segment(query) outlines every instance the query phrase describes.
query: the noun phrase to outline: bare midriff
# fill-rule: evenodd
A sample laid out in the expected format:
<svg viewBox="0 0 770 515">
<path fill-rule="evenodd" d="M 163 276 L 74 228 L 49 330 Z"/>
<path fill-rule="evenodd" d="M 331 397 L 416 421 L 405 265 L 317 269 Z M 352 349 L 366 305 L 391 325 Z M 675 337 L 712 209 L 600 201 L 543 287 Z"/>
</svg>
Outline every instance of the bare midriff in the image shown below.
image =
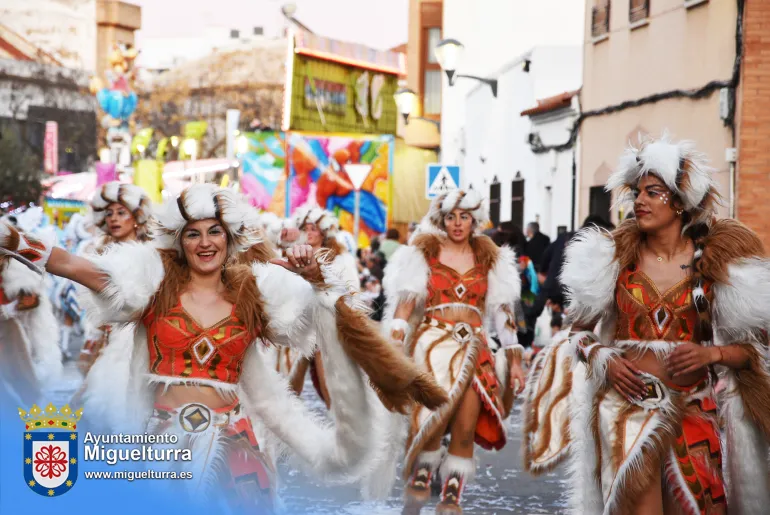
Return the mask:
<svg viewBox="0 0 770 515">
<path fill-rule="evenodd" d="M 459 323 L 466 323 L 472 326 L 477 327 L 482 325 L 482 321 L 480 315 L 476 310 L 469 308 L 464 308 L 460 306 L 452 306 L 427 312 L 426 316 L 434 318 L 446 322 L 454 324 Z"/>
<path fill-rule="evenodd" d="M 197 403 L 202 404 L 212 409 L 216 409 L 226 407 L 231 405 L 235 399 L 235 394 L 228 398 L 227 394 L 222 394 L 213 387 L 201 385 L 192 386 L 188 385 L 172 385 L 167 387 L 164 385 L 158 385 L 155 394 L 155 401 L 157 405 L 174 408 L 191 403 Z"/>
<path fill-rule="evenodd" d="M 682 387 L 688 387 L 695 384 L 704 378 L 707 374 L 707 369 L 704 368 L 689 374 L 680 375 L 674 378 L 670 377 L 665 361 L 662 359 L 651 350 L 629 350 L 624 353 L 624 357 L 630 361 L 640 370 L 655 376 L 665 383 L 671 384 Z"/>
</svg>

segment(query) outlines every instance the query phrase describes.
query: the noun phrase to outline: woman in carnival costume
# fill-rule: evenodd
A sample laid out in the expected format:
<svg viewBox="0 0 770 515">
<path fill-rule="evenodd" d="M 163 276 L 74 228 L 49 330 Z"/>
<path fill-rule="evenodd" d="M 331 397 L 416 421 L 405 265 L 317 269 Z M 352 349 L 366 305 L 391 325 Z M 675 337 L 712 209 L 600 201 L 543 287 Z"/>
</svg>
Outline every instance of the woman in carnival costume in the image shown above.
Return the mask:
<svg viewBox="0 0 770 515">
<path fill-rule="evenodd" d="M 296 211 L 293 218 L 293 224 L 300 232 L 299 241 L 311 246 L 315 252 L 323 249 L 328 252 L 328 257 L 340 273 L 339 279 L 355 292 L 360 291 L 360 282 L 355 257 L 346 250 L 336 238 L 339 228 L 339 221 L 333 213 L 319 208 L 304 208 Z M 318 394 L 329 408 L 331 400 L 326 383 L 324 364 L 320 352 L 316 352 L 310 363 L 310 371 L 313 384 Z M 295 360 L 293 362 L 294 368 L 292 377 L 296 377 L 301 373 L 303 379 L 305 374 L 302 370 L 303 365 Z"/>
<path fill-rule="evenodd" d="M 487 449 L 502 449 L 507 437 L 504 423 L 513 403 L 513 387 L 516 382 L 520 393 L 525 382 L 520 363 L 523 348 L 517 343 L 513 310 L 520 293 L 520 281 L 514 253 L 507 247 L 499 248 L 487 237 L 477 232 L 488 217 L 483 198 L 472 190 L 451 192 L 433 201 L 428 215 L 408 245 L 399 248 L 393 255 L 385 271 L 384 286 L 387 298 L 385 323 L 390 335 L 423 370 L 429 371 L 449 394 L 450 402 L 433 413 L 418 407 L 413 410 L 406 440 L 406 462 L 404 473 L 407 477 L 405 513 L 417 512 L 430 498 L 432 479 L 439 472 L 443 485 L 436 513 L 461 513 L 461 495 L 466 484 L 475 473 L 474 442 Z M 494 356 L 490 349 L 487 335 L 495 329 L 503 346 Z M 441 449 L 442 439 L 448 432 L 451 436 L 447 455 Z"/>
<path fill-rule="evenodd" d="M 569 293 L 570 338 L 546 348 L 536 359 L 529 379 L 524 440 L 527 468 L 538 474 L 549 470 L 569 455 L 573 474 L 572 503 L 575 513 L 634 514 L 663 513 L 685 514 L 764 513 L 770 505 L 767 439 L 770 435 L 770 379 L 767 366 L 767 329 L 770 322 L 770 266 L 758 236 L 735 220 L 715 218 L 718 193 L 707 161 L 687 142 L 674 143 L 666 136 L 627 150 L 606 188 L 633 202 L 635 218 L 626 220 L 613 232 L 584 228 L 568 246 L 562 279 Z M 720 375 L 727 387 L 715 396 L 714 381 Z"/>
<path fill-rule="evenodd" d="M 113 243 L 140 242 L 148 242 L 147 225 L 151 211 L 152 202 L 141 187 L 117 182 L 110 182 L 103 185 L 94 195 L 90 203 L 92 224 L 99 229 L 100 233 L 75 253 L 85 256 L 103 253 L 108 245 Z M 86 375 L 104 347 L 110 341 L 110 329 L 109 325 L 96 328 L 91 326 L 85 319 L 85 343 L 79 356 L 78 365 L 82 373 Z M 67 298 L 74 298 L 75 285 L 69 280 L 69 285 L 64 292 Z"/>
<path fill-rule="evenodd" d="M 59 347 L 58 324 L 47 293 L 47 286 L 42 277 L 17 260 L 4 253 L 0 253 L 0 346 L 3 355 L 0 361 L 0 401 L 28 404 L 39 402 L 43 389 L 54 384 L 62 373 L 62 354 Z M 43 235 L 47 240 L 45 244 L 20 232 L 13 226 L 2 223 L 6 244 L 2 247 L 27 260 L 36 260 L 43 254 L 45 248 L 55 244 L 55 234 L 49 233 Z"/>
<path fill-rule="evenodd" d="M 379 453 L 383 435 L 374 420 L 381 406 L 374 391 L 390 409 L 403 410 L 414 401 L 434 409 L 447 400 L 442 390 L 379 337 L 337 276 L 333 266 L 322 260 L 320 267 L 309 247 L 301 246 L 288 250 L 288 262 L 236 265 L 237 254 L 257 243 L 257 234 L 249 228 L 253 210 L 231 190 L 196 184 L 153 212 L 153 242 L 149 244 L 126 243 L 109 246 L 102 254 L 83 259 L 56 248 L 38 260 L 49 272 L 70 278 L 88 288 L 86 312 L 100 323 L 124 323 L 133 329 L 134 339 L 118 339 L 105 348 L 89 373 L 85 407 L 87 415 L 117 431 L 177 434 L 179 447 L 191 449 L 193 461 L 182 463 L 196 478 L 187 485 L 196 494 L 217 496 L 219 488 L 234 510 L 272 510 L 275 479 L 273 447 L 284 445 L 324 479 L 339 477 L 350 480 L 362 477 Z M 268 343 L 300 347 L 308 355 L 312 331 L 328 359 L 329 386 L 336 400 L 332 414 L 334 425 L 321 424 L 288 389 L 287 382 L 269 366 L 260 347 Z"/>
</svg>

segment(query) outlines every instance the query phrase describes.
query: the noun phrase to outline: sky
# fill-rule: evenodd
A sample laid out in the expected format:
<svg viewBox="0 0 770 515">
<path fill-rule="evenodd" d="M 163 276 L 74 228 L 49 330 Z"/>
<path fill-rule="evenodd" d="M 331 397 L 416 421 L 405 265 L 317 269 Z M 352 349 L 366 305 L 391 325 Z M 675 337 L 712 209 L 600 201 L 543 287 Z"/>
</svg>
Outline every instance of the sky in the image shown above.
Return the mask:
<svg viewBox="0 0 770 515">
<path fill-rule="evenodd" d="M 264 26 L 267 33 L 272 28 L 283 27 L 284 19 L 281 13 L 281 6 L 291 2 L 283 0 L 130 0 L 130 2 L 142 6 L 142 28 L 137 34 L 137 43 L 140 49 L 142 38 L 195 36 L 208 26 L 241 27 Z M 293 0 L 297 7 L 295 17 L 317 34 L 340 40 L 365 44 L 373 48 L 386 49 L 406 42 L 408 29 L 408 0 Z"/>
</svg>

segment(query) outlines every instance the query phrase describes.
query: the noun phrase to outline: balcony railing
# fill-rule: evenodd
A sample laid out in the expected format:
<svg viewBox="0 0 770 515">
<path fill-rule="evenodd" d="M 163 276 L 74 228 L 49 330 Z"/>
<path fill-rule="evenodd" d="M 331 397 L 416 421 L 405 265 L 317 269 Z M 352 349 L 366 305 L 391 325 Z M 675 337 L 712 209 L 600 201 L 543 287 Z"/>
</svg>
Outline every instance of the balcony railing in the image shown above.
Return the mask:
<svg viewBox="0 0 770 515">
<path fill-rule="evenodd" d="M 647 19 L 649 15 L 649 10 L 650 0 L 631 0 L 629 10 L 629 21 L 631 24 Z"/>
<path fill-rule="evenodd" d="M 592 37 L 596 38 L 606 34 L 609 32 L 610 9 L 610 4 L 609 0 L 605 0 L 604 2 L 592 8 Z"/>
</svg>

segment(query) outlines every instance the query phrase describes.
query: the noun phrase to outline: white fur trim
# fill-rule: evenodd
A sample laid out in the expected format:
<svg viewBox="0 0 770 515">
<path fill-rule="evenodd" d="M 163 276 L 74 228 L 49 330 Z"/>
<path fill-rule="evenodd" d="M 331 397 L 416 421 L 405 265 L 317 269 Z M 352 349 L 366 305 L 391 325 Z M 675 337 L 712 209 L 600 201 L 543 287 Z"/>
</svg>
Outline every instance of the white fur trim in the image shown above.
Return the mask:
<svg viewBox="0 0 770 515">
<path fill-rule="evenodd" d="M 345 252 L 335 257 L 333 265 L 339 268 L 342 274 L 341 279 L 349 289 L 356 292 L 360 291 L 360 282 L 356 259 L 352 254 Z"/>
<path fill-rule="evenodd" d="M 768 443 L 759 428 L 747 417 L 741 397 L 736 390 L 737 386 L 733 371 L 728 371 L 726 376 L 727 386 L 722 394 L 719 404 L 721 418 L 725 421 L 723 449 L 724 453 L 723 461 L 727 474 L 728 487 L 727 496 L 731 514 L 744 515 L 765 513 L 770 505 L 770 471 L 768 467 Z"/>
<path fill-rule="evenodd" d="M 383 288 L 386 296 L 385 321 L 393 318 L 395 311 L 399 304 L 413 300 L 416 301 L 415 309 L 409 323 L 415 325 L 421 317 L 427 295 L 427 288 L 430 272 L 428 264 L 422 252 L 414 246 L 401 246 L 394 252 L 385 269 L 383 281 Z"/>
<path fill-rule="evenodd" d="M 713 313 L 719 339 L 725 344 L 754 341 L 757 330 L 770 328 L 770 260 L 757 258 L 741 260 L 728 266 L 728 281 L 724 283 L 714 283 L 712 290 L 714 295 L 713 302 Z"/>
<path fill-rule="evenodd" d="M 678 346 L 687 342 L 679 342 L 655 340 L 613 340 L 613 347 L 616 347 L 620 349 L 628 349 L 643 350 L 647 351 L 650 350 L 660 359 L 665 359 Z"/>
<path fill-rule="evenodd" d="M 260 242 L 258 215 L 255 209 L 234 190 L 215 186 L 211 184 L 197 184 L 189 187 L 177 198 L 168 200 L 156 208 L 151 225 L 151 231 L 157 247 L 164 249 L 176 249 L 181 256 L 182 250 L 180 242 L 181 234 L 188 223 L 180 212 L 179 201 L 183 202 L 185 211 L 190 221 L 209 219 L 215 219 L 219 207 L 219 218 L 229 235 L 230 241 L 228 252 L 231 256 L 239 253 Z"/>
<path fill-rule="evenodd" d="M 242 389 L 248 401 L 245 405 L 270 432 L 274 434 L 309 467 L 327 480 L 337 478 L 343 480 L 357 479 L 362 475 L 377 448 L 377 442 L 372 440 L 378 434 L 371 425 L 374 419 L 373 403 L 367 382 L 362 372 L 345 354 L 337 340 L 334 312 L 324 306 L 318 306 L 313 315 L 317 327 L 330 395 L 334 400 L 331 407 L 334 425 L 325 424 L 304 405 L 302 401 L 290 392 L 287 381 L 265 361 L 264 355 L 253 347 L 248 351 L 241 380 Z"/>
<path fill-rule="evenodd" d="M 569 497 L 572 515 L 599 514 L 604 511 L 604 505 L 601 485 L 597 483 L 595 473 L 599 457 L 596 454 L 594 443 L 590 431 L 590 424 L 596 388 L 585 376 L 586 369 L 583 363 L 576 362 L 573 374 L 570 408 L 570 420 L 569 424 L 570 432 L 569 461 L 568 471 L 571 477 Z"/>
<path fill-rule="evenodd" d="M 159 288 L 165 274 L 160 254 L 151 245 L 133 242 L 109 245 L 102 254 L 90 256 L 88 259 L 108 276 L 108 284 L 102 292 L 96 293 L 81 287 L 80 303 L 92 324 L 99 326 L 114 322 L 127 322 L 145 309 Z"/>
<path fill-rule="evenodd" d="M 302 355 L 309 356 L 313 353 L 315 346 L 315 338 L 310 338 L 313 305 L 316 299 L 312 286 L 298 275 L 287 270 L 280 266 L 268 263 L 254 263 L 251 268 L 264 303 L 265 310 L 269 317 L 269 328 L 273 336 L 272 343 L 296 348 Z"/>
<path fill-rule="evenodd" d="M 585 335 L 591 335 L 594 339 L 598 340 L 598 337 L 592 333 L 586 332 L 578 332 L 570 338 L 570 344 L 574 346 L 576 353 L 584 356 L 587 361 L 587 365 L 591 370 L 591 379 L 598 385 L 604 384 L 607 377 L 607 369 L 610 362 L 623 352 L 621 349 L 603 346 L 600 341 L 597 341 L 584 349 L 580 349 L 578 343 Z M 592 351 L 593 354 L 589 359 L 588 356 Z M 596 352 L 593 352 L 594 348 L 598 348 Z"/>
<path fill-rule="evenodd" d="M 654 140 L 649 139 L 640 141 L 640 147 L 629 146 L 621 158 L 617 171 L 610 176 L 606 187 L 608 191 L 621 190 L 634 187 L 641 177 L 650 173 L 660 178 L 668 188 L 683 200 L 686 211 L 699 210 L 699 205 L 711 189 L 717 189 L 713 176 L 713 169 L 708 166 L 708 160 L 705 155 L 696 151 L 693 142 L 689 141 L 672 142 L 668 134 L 664 133 L 660 139 Z M 680 189 L 681 180 L 678 181 L 681 164 L 683 160 L 689 161 L 688 172 L 688 187 L 685 191 Z"/>
<path fill-rule="evenodd" d="M 701 513 L 700 509 L 686 481 L 679 465 L 677 457 L 672 446 L 669 451 L 664 463 L 664 473 L 663 480 L 666 484 L 667 489 L 678 498 L 683 499 L 692 514 L 697 514 Z"/>
<path fill-rule="evenodd" d="M 456 456 L 452 454 L 447 454 L 443 462 L 440 467 L 440 473 L 443 481 L 446 481 L 450 474 L 454 473 L 462 476 L 466 485 L 474 479 L 476 470 L 476 465 L 473 458 L 465 458 Z"/>
<path fill-rule="evenodd" d="M 579 231 L 566 247 L 565 260 L 560 279 L 566 288 L 569 300 L 568 315 L 573 322 L 591 323 L 604 316 L 612 306 L 620 266 L 614 258 L 615 246 L 613 238 L 606 230 L 595 228 L 588 228 Z"/>
<path fill-rule="evenodd" d="M 517 347 L 518 343 L 516 331 L 506 326 L 509 316 L 513 318 L 516 304 L 519 300 L 521 293 L 521 282 L 516 263 L 516 256 L 513 250 L 508 246 L 504 246 L 499 249 L 494 265 L 488 273 L 488 286 L 485 310 L 492 323 L 496 333 L 501 343 L 501 348 Z"/>
<path fill-rule="evenodd" d="M 432 202 L 429 209 L 428 216 L 432 223 L 437 227 L 441 227 L 441 222 L 444 216 L 450 213 L 453 209 L 457 208 L 470 212 L 478 226 L 485 224 L 488 219 L 488 207 L 486 199 L 476 190 L 454 190 L 447 194 L 435 198 Z"/>
<path fill-rule="evenodd" d="M 20 263 L 14 260 L 10 260 L 2 272 L 2 287 L 7 297 L 14 299 L 23 293 L 33 294 L 38 296 L 38 306 L 29 310 L 18 311 L 14 320 L 0 323 L 16 323 L 20 329 L 19 333 L 27 340 L 23 343 L 29 353 L 31 361 L 37 377 L 42 385 L 54 385 L 60 377 L 62 372 L 61 351 L 59 347 L 59 327 L 46 291 L 46 285 L 43 278 L 30 270 Z M 19 344 L 23 342 L 13 342 Z"/>
<path fill-rule="evenodd" d="M 98 428 L 110 432 L 128 432 L 141 433 L 145 431 L 148 419 L 152 413 L 154 395 L 152 386 L 145 378 L 149 369 L 149 353 L 146 330 L 143 325 L 129 324 L 112 327 L 109 344 L 103 347 L 101 356 L 95 361 L 85 380 L 84 407 L 89 423 Z"/>
</svg>

